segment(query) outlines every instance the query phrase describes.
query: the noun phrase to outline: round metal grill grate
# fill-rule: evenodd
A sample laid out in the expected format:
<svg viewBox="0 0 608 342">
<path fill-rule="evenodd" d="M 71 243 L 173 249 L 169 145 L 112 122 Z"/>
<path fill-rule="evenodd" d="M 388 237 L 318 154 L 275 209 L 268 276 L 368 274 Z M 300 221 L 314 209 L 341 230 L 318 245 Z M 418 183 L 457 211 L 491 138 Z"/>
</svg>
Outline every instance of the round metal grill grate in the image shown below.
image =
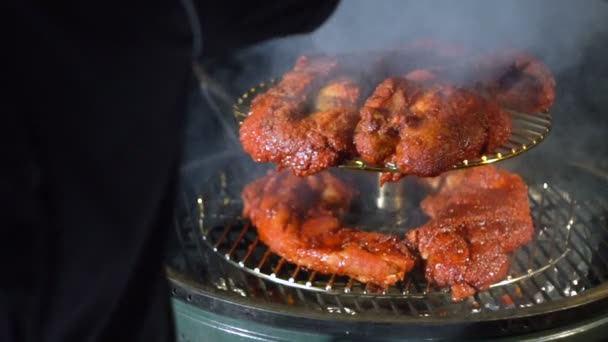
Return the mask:
<svg viewBox="0 0 608 342">
<path fill-rule="evenodd" d="M 583 219 L 576 214 L 580 206 L 566 194 L 547 184 L 534 187 L 530 187 L 530 203 L 536 231 L 534 240 L 510 255 L 511 266 L 508 278 L 491 286 L 489 291 L 482 292 L 462 303 L 452 303 L 448 292 L 428 285 L 420 271 L 415 270 L 408 274 L 405 280 L 383 291 L 368 285 L 362 284 L 348 277 L 320 274 L 292 264 L 271 252 L 257 237 L 256 230 L 249 222 L 239 217 L 241 201 L 231 198 L 207 200 L 202 195 L 198 200 L 201 216 L 199 221 L 202 238 L 209 247 L 235 268 L 263 280 L 293 289 L 302 297 L 323 294 L 338 298 L 345 307 L 338 311 L 344 313 L 357 312 L 357 301 L 368 299 L 380 306 L 381 301 L 394 311 L 420 315 L 431 314 L 433 310 L 445 310 L 449 308 L 474 312 L 481 310 L 482 305 L 488 310 L 498 310 L 502 308 L 528 307 L 545 302 L 575 295 L 587 288 L 590 269 L 598 266 L 591 263 L 591 255 L 598 247 L 598 241 L 593 241 L 589 229 Z M 415 309 L 416 300 L 425 309 Z M 395 213 L 382 213 L 389 217 Z"/>
</svg>

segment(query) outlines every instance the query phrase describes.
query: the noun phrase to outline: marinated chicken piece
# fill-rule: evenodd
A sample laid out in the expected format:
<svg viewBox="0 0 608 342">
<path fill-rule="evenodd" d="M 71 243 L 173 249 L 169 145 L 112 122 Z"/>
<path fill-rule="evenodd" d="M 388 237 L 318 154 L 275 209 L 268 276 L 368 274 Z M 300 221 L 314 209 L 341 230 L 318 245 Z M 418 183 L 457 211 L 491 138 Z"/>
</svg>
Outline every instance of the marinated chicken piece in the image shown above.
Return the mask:
<svg viewBox="0 0 608 342">
<path fill-rule="evenodd" d="M 394 236 L 364 231 L 343 227 L 339 219 L 348 209 L 353 193 L 342 181 L 326 172 L 302 178 L 297 177 L 288 172 L 270 174 L 247 185 L 243 191 L 244 208 L 243 215 L 249 218 L 257 228 L 259 237 L 272 251 L 293 263 L 323 273 L 345 275 L 364 283 L 372 283 L 385 288 L 402 279 L 414 267 L 414 259 L 403 241 Z"/>
<path fill-rule="evenodd" d="M 502 51 L 483 56 L 475 65 L 476 73 L 480 75 L 479 88 L 483 91 L 487 92 L 488 96 L 496 101 L 500 106 L 522 112 L 528 113 L 545 112 L 549 110 L 555 99 L 555 92 L 556 82 L 551 72 L 542 62 L 533 56 L 523 52 L 512 50 Z"/>
<path fill-rule="evenodd" d="M 360 91 L 354 80 L 341 76 L 339 72 L 340 67 L 334 59 L 319 57 L 314 58 L 300 57 L 293 71 L 287 72 L 280 83 L 265 93 L 257 96 L 252 103 L 249 115 L 244 121 L 240 129 L 240 138 L 243 148 L 256 162 L 275 162 L 280 169 L 289 168 L 297 175 L 304 176 L 312 174 L 339 163 L 342 159 L 352 156 L 355 150 L 352 138 L 354 129 L 359 119 L 358 110 Z"/>
<path fill-rule="evenodd" d="M 507 141 L 511 134 L 512 127 L 510 115 L 502 109 L 496 102 L 491 99 L 486 99 L 485 104 L 486 108 L 485 112 L 488 118 L 488 127 L 489 137 L 488 144 L 486 148 L 486 152 L 490 152 L 493 151 Z M 436 84 L 442 82 L 436 72 L 426 69 L 417 69 L 410 72 L 404 77 L 408 80 L 429 85 Z"/>
<path fill-rule="evenodd" d="M 433 72 L 438 78 L 478 92 L 495 102 L 502 107 L 526 113 L 544 112 L 549 110 L 555 99 L 555 92 L 556 82 L 551 72 L 544 63 L 534 56 L 526 52 L 513 49 L 505 49 L 480 54 L 453 43 L 445 42 L 434 39 L 422 39 L 404 46 L 405 50 L 426 54 L 426 58 L 421 62 L 424 66 L 424 70 Z M 422 74 L 418 71 L 411 75 L 418 79 Z"/>
<path fill-rule="evenodd" d="M 403 78 L 390 78 L 380 84 L 361 110 L 361 119 L 355 130 L 355 145 L 361 157 L 367 162 L 377 164 L 395 163 L 402 174 L 386 174 L 382 181 L 396 181 L 405 175 L 436 176 L 445 171 L 450 170 L 453 165 L 464 160 L 479 157 L 482 153 L 493 150 L 504 142 L 510 136 L 511 126 L 509 114 L 472 92 L 446 84 L 418 82 Z M 418 75 L 425 78 L 430 75 Z"/>
<path fill-rule="evenodd" d="M 529 206 L 527 186 L 518 175 L 488 165 L 465 170 L 452 171 L 434 180 L 428 180 L 429 184 L 440 185 L 438 192 L 427 197 L 422 203 L 422 210 L 432 218 L 427 224 L 407 233 L 407 239 L 410 246 L 418 251 L 425 264 L 425 274 L 428 281 L 441 287 L 451 286 L 453 300 L 459 301 L 475 294 L 477 290 L 486 290 L 492 284 L 505 278 L 509 269 L 508 254 L 533 239 L 534 229 Z"/>
<path fill-rule="evenodd" d="M 320 89 L 316 98 L 314 108 L 319 111 L 324 111 L 331 110 L 335 108 L 349 108 L 357 110 L 356 105 L 358 102 L 360 94 L 360 90 L 355 81 L 347 77 L 342 77 L 332 81 L 327 85 Z"/>
</svg>

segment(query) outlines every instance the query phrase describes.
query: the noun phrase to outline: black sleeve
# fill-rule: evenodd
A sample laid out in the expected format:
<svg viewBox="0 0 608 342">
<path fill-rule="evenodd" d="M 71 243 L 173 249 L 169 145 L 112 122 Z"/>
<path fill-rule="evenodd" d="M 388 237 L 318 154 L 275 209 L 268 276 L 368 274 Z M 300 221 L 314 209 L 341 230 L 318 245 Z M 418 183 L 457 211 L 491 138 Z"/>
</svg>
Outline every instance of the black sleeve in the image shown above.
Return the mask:
<svg viewBox="0 0 608 342">
<path fill-rule="evenodd" d="M 339 2 L 338 0 L 315 0 L 303 1 L 295 0 L 273 1 L 240 1 L 236 0 L 214 1 L 200 1 L 194 0 L 200 14 L 200 23 L 203 35 L 202 42 L 203 54 L 209 56 L 223 55 L 233 49 L 253 44 L 267 39 L 310 32 L 318 27 L 333 13 Z M 222 34 L 213 34 L 218 32 Z"/>
<path fill-rule="evenodd" d="M 167 287 L 162 264 L 167 234 L 172 222 L 186 100 L 191 84 L 191 38 L 180 1 L 150 1 L 48 2 L 32 0 L 9 0 L 2 12 L 4 21 L 16 36 L 15 45 L 4 45 L 10 68 L 4 82 L 11 90 L 6 99 L 0 131 L 3 165 L 0 169 L 0 217 L 4 233 L 0 241 L 0 264 L 4 278 L 0 283 L 0 341 L 152 341 L 173 340 L 174 333 Z M 328 6 L 320 1 L 265 1 L 260 9 L 251 2 L 241 5 L 220 2 L 199 4 L 205 12 L 201 16 L 207 44 L 204 48 L 231 49 L 275 36 L 311 30 L 330 14 Z"/>
</svg>

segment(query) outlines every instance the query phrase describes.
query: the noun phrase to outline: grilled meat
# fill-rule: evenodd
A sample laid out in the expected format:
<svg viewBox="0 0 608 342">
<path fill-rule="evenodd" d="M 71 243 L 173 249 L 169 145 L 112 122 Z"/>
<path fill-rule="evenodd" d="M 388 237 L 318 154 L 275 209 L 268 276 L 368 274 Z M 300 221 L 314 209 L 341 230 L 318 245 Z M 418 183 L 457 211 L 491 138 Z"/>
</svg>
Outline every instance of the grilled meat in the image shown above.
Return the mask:
<svg viewBox="0 0 608 342">
<path fill-rule="evenodd" d="M 462 160 L 474 158 L 501 145 L 509 137 L 511 128 L 509 115 L 498 107 L 472 92 L 446 84 L 438 83 L 428 84 L 403 78 L 390 78 L 380 84 L 361 110 L 361 120 L 356 127 L 355 136 L 355 145 L 361 157 L 368 162 L 378 164 L 394 163 L 402 173 L 386 175 L 383 180 L 395 181 L 408 174 L 423 176 L 437 176 Z M 432 77 L 422 73 L 418 77 Z"/>
<path fill-rule="evenodd" d="M 291 262 L 319 272 L 349 276 L 361 282 L 387 287 L 404 278 L 414 265 L 414 259 L 405 244 L 395 236 L 369 232 L 343 227 L 339 219 L 348 209 L 353 193 L 342 181 L 326 172 L 303 178 L 297 177 L 288 172 L 270 174 L 247 185 L 243 191 L 244 208 L 243 215 L 249 218 L 257 228 L 260 239 L 274 252 Z"/>
<path fill-rule="evenodd" d="M 352 79 L 341 77 L 339 73 L 339 66 L 335 59 L 318 57 L 314 58 L 300 57 L 293 71 L 286 73 L 280 83 L 265 93 L 257 96 L 252 103 L 249 116 L 245 119 L 240 129 L 240 139 L 244 150 L 259 162 L 274 162 L 281 168 L 290 168 L 296 175 L 303 176 L 309 175 L 335 165 L 343 158 L 351 156 L 354 152 L 352 137 L 354 129 L 359 119 L 358 110 L 359 88 Z"/>
<path fill-rule="evenodd" d="M 404 46 L 406 51 L 416 52 L 424 55 L 424 67 L 426 71 L 433 71 L 435 77 L 475 91 L 494 101 L 501 107 L 527 113 L 544 112 L 549 110 L 555 99 L 555 92 L 556 82 L 551 72 L 544 63 L 534 56 L 528 53 L 514 49 L 505 49 L 482 53 L 470 50 L 456 44 L 430 39 L 423 39 Z M 419 79 L 420 73 L 411 75 Z"/>
<path fill-rule="evenodd" d="M 441 177 L 441 181 L 430 180 L 430 182 L 442 184 L 438 192 L 426 198 L 422 203 L 423 211 L 432 218 L 427 224 L 408 233 L 407 238 L 409 245 L 418 251 L 425 263 L 425 273 L 428 281 L 442 287 L 451 286 L 453 300 L 458 301 L 472 295 L 478 290 L 485 290 L 492 284 L 506 277 L 509 267 L 507 254 L 530 241 L 533 237 L 534 230 L 528 201 L 527 186 L 519 176 L 488 165 L 465 170 L 453 171 Z"/>
<path fill-rule="evenodd" d="M 533 56 L 519 51 L 510 50 L 497 52 L 483 56 L 475 65 L 475 72 L 480 78 L 478 86 L 481 90 L 487 92 L 488 96 L 496 101 L 500 106 L 526 113 L 545 112 L 549 110 L 555 99 L 555 92 L 556 82 L 551 72 L 542 62 Z"/>
</svg>

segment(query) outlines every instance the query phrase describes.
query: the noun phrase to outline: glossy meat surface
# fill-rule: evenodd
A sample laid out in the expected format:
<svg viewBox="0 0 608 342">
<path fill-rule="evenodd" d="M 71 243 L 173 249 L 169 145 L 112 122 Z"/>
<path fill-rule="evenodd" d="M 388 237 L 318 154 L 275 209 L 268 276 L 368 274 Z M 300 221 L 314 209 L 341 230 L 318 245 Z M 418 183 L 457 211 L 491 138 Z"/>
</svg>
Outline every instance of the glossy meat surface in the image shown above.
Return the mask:
<svg viewBox="0 0 608 342">
<path fill-rule="evenodd" d="M 422 203 L 422 209 L 432 218 L 427 224 L 408 233 L 407 240 L 411 247 L 417 249 L 425 263 L 425 274 L 428 281 L 442 287 L 451 286 L 453 299 L 458 301 L 472 295 L 478 290 L 485 290 L 492 284 L 505 278 L 509 268 L 508 253 L 529 242 L 533 238 L 534 230 L 528 200 L 527 186 L 518 175 L 488 165 L 465 170 L 453 171 L 429 182 L 441 184 L 437 193 L 429 196 Z"/>
<path fill-rule="evenodd" d="M 511 126 L 509 114 L 490 102 L 470 91 L 440 82 L 426 82 L 434 78 L 431 73 L 421 71 L 414 75 L 408 75 L 409 79 L 403 78 L 390 78 L 380 84 L 361 110 L 361 119 L 355 131 L 355 145 L 361 157 L 368 162 L 378 164 L 394 163 L 402 174 L 387 175 L 384 180 L 397 180 L 405 175 L 436 176 L 445 171 L 450 170 L 453 165 L 464 160 L 478 157 L 483 153 L 494 149 L 503 143 L 510 136 Z"/>
<path fill-rule="evenodd" d="M 340 76 L 339 67 L 335 59 L 323 57 L 300 57 L 293 71 L 287 72 L 280 83 L 265 93 L 257 96 L 252 103 L 249 115 L 244 121 L 240 129 L 240 138 L 243 148 L 257 162 L 275 162 L 280 169 L 289 167 L 296 175 L 303 176 L 313 174 L 336 164 L 343 159 L 352 156 L 354 149 L 352 138 L 354 129 L 359 119 L 358 106 L 360 91 L 354 80 Z"/>
<path fill-rule="evenodd" d="M 259 237 L 274 252 L 291 262 L 322 273 L 345 275 L 364 283 L 372 283 L 383 287 L 387 287 L 404 278 L 414 265 L 414 259 L 404 242 L 396 237 L 378 233 L 360 231 L 342 226 L 339 219 L 348 209 L 353 193 L 342 181 L 326 172 L 303 178 L 297 177 L 288 172 L 270 174 L 247 185 L 242 194 L 244 202 L 244 216 L 249 218 L 257 228 Z"/>
</svg>

